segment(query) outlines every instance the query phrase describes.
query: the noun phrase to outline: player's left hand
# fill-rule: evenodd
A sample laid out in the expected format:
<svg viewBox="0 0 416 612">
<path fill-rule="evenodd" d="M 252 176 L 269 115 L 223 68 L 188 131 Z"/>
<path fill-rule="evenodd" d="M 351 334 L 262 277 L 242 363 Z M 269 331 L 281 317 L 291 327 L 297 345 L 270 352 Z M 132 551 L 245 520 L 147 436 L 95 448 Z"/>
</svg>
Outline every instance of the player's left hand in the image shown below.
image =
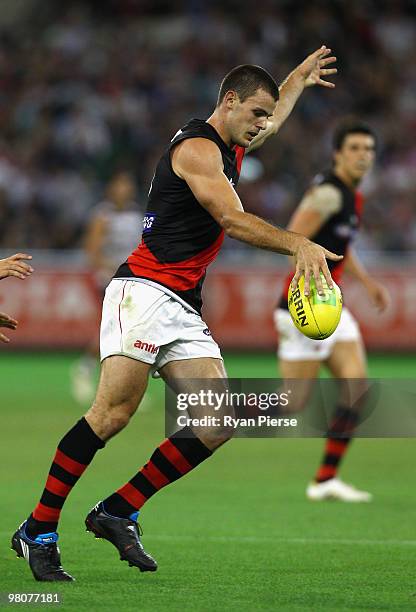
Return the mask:
<svg viewBox="0 0 416 612">
<path fill-rule="evenodd" d="M 391 301 L 390 295 L 384 286 L 373 279 L 369 279 L 366 283 L 366 289 L 370 299 L 372 303 L 375 307 L 380 313 L 386 310 L 389 305 Z"/>
<path fill-rule="evenodd" d="M 25 253 L 18 253 L 4 259 L 0 259 L 0 280 L 9 276 L 14 276 L 21 279 L 24 279 L 31 275 L 34 270 L 26 261 L 32 260 L 32 256 Z"/>
<path fill-rule="evenodd" d="M 0 327 L 3 327 L 8 328 L 13 330 L 17 328 L 18 321 L 12 318 L 8 315 L 0 312 Z M 0 334 L 0 341 L 8 343 L 10 340 L 8 337 L 1 333 Z"/>
<path fill-rule="evenodd" d="M 337 73 L 337 68 L 331 67 L 327 69 L 327 66 L 334 63 L 338 59 L 334 56 L 331 56 L 331 49 L 326 47 L 327 46 L 323 45 L 304 60 L 296 69 L 304 80 L 304 86 L 307 87 L 315 85 L 318 85 L 329 88 L 334 88 L 335 84 L 323 78 Z"/>
</svg>

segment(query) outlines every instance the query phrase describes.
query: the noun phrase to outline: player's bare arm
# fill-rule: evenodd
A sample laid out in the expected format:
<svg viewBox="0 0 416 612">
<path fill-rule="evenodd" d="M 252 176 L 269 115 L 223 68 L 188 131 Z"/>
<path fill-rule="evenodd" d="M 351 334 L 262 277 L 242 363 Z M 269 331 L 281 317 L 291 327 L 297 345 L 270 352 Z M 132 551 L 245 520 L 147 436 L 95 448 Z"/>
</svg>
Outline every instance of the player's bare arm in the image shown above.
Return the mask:
<svg viewBox="0 0 416 612">
<path fill-rule="evenodd" d="M 298 208 L 294 213 L 288 225 L 288 230 L 301 234 L 310 239 L 318 233 L 323 224 L 323 219 L 321 215 L 318 211 L 312 209 L 306 210 L 301 210 Z"/>
<path fill-rule="evenodd" d="M 333 88 L 336 86 L 331 82 L 326 80 L 326 77 L 333 75 L 337 73 L 337 69 L 333 67 L 328 67 L 336 61 L 336 57 L 331 55 L 331 49 L 323 45 L 309 56 L 288 75 L 279 88 L 279 100 L 272 117 L 268 120 L 266 129 L 255 138 L 250 145 L 248 151 L 252 151 L 259 147 L 271 136 L 277 133 L 292 111 L 298 99 L 306 87 L 317 85 L 328 88 Z"/>
<path fill-rule="evenodd" d="M 359 280 L 366 290 L 372 303 L 376 307 L 379 312 L 383 312 L 387 308 L 390 303 L 390 296 L 386 288 L 370 276 L 365 268 L 352 248 L 349 249 L 345 257 L 345 271 L 347 272 Z"/>
<path fill-rule="evenodd" d="M 307 191 L 299 206 L 296 209 L 288 225 L 288 230 L 304 236 L 309 239 L 313 239 L 328 218 L 339 210 L 340 200 L 340 195 L 334 187 L 327 185 L 313 187 Z M 332 283 L 328 286 L 332 287 Z M 293 282 L 294 286 L 297 283 Z"/>
<path fill-rule="evenodd" d="M 309 291 L 310 276 L 314 275 L 318 291 L 323 292 L 320 270 L 324 275 L 328 283 L 332 287 L 332 281 L 325 257 L 338 261 L 342 258 L 313 243 L 301 235 L 275 227 L 258 217 L 244 211 L 240 199 L 224 174 L 220 151 L 214 143 L 206 139 L 195 138 L 186 140 L 178 145 L 172 153 L 172 165 L 176 174 L 186 181 L 199 203 L 207 210 L 230 237 L 263 249 L 294 256 L 296 262 L 295 285 L 302 274 L 305 275 L 305 293 Z"/>
<path fill-rule="evenodd" d="M 312 186 L 305 194 L 292 216 L 288 225 L 288 229 L 301 234 L 312 240 L 327 220 L 341 209 L 342 201 L 342 197 L 340 191 L 332 185 L 328 184 Z"/>
<path fill-rule="evenodd" d="M 106 275 L 110 274 L 113 270 L 113 266 L 103 255 L 103 249 L 105 238 L 107 231 L 107 226 L 106 219 L 101 215 L 97 215 L 89 224 L 85 240 L 85 249 L 89 262 L 93 269 L 101 271 Z"/>
<path fill-rule="evenodd" d="M 24 253 L 18 253 L 6 258 L 0 260 L 0 280 L 10 276 L 14 276 L 21 279 L 24 279 L 31 275 L 34 269 L 26 262 L 32 259 L 32 256 Z"/>
</svg>

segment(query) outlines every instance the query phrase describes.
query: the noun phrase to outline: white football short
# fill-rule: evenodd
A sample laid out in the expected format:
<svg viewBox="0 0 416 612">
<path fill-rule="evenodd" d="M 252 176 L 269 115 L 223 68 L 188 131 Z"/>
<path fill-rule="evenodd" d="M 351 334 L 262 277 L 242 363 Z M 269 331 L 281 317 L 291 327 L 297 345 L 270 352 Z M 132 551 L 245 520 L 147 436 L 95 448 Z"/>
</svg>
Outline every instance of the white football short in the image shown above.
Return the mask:
<svg viewBox="0 0 416 612">
<path fill-rule="evenodd" d="M 290 361 L 317 360 L 326 360 L 330 355 L 335 344 L 339 342 L 361 341 L 361 336 L 358 323 L 348 309 L 344 307 L 342 310 L 340 321 L 338 326 L 334 333 L 328 338 L 321 340 L 310 339 L 299 331 L 295 326 L 291 318 L 289 311 L 285 309 L 276 309 L 274 313 L 275 326 L 278 333 L 279 340 L 278 353 L 279 358 Z"/>
<path fill-rule="evenodd" d="M 123 355 L 153 365 L 152 372 L 156 371 L 171 361 L 208 357 L 222 359 L 219 347 L 212 337 L 207 325 L 197 313 L 185 308 L 182 304 L 160 289 L 136 280 L 112 279 L 106 290 L 103 304 L 100 334 L 100 346 L 101 360 L 113 355 Z"/>
</svg>

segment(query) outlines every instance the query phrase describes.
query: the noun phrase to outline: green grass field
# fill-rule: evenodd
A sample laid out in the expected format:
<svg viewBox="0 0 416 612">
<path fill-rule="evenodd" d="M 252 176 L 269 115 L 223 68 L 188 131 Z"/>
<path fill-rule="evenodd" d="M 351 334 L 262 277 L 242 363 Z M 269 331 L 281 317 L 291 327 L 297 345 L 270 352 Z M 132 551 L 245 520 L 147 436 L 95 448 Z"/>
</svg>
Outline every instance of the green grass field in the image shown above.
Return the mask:
<svg viewBox="0 0 416 612">
<path fill-rule="evenodd" d="M 10 534 L 32 509 L 39 496 L 57 442 L 83 411 L 70 398 L 68 372 L 73 356 L 56 354 L 29 355 L 2 351 L 0 358 L 0 382 L 2 409 L 1 434 L 1 459 L 0 592 L 59 592 L 63 600 L 60 610 L 87 611 L 143 611 L 188 610 L 198 611 L 305 610 L 416 610 L 415 556 L 415 439 L 355 440 L 342 472 L 346 480 L 371 491 L 376 499 L 369 505 L 307 502 L 304 495 L 306 483 L 312 477 L 322 452 L 323 440 L 235 439 L 192 473 L 158 494 L 145 507 L 141 516 L 144 546 L 158 559 L 159 569 L 155 574 L 143 574 L 119 561 L 114 547 L 86 533 L 82 521 L 91 506 L 129 479 L 150 455 L 163 436 L 163 384 L 153 380 L 149 400 L 126 429 L 101 452 L 68 499 L 60 528 L 60 543 L 64 567 L 76 576 L 76 583 L 57 586 L 34 582 L 27 564 L 9 549 Z M 225 360 L 230 377 L 274 377 L 275 367 L 272 355 L 231 355 Z M 370 362 L 370 374 L 375 377 L 415 377 L 415 356 L 374 356 Z"/>
</svg>

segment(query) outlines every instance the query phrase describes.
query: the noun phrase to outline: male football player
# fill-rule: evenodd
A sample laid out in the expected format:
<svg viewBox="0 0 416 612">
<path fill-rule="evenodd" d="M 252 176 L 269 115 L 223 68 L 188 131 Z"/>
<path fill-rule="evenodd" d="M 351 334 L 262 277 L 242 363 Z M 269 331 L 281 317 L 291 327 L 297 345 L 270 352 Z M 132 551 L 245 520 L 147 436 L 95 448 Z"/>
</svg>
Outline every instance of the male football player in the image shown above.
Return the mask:
<svg viewBox="0 0 416 612">
<path fill-rule="evenodd" d="M 141 218 L 138 204 L 135 200 L 136 194 L 136 187 L 132 176 L 127 171 L 119 171 L 113 175 L 107 187 L 104 200 L 97 204 L 93 210 L 87 227 L 85 239 L 85 247 L 90 267 L 94 274 L 97 290 L 101 299 L 108 284 L 121 261 L 125 260 L 136 244 L 141 232 Z M 99 356 L 99 341 L 98 332 L 90 339 L 82 355 L 71 368 L 72 395 L 81 404 L 89 404 L 93 399 L 96 386 L 96 374 Z"/>
<path fill-rule="evenodd" d="M 296 68 L 279 88 L 268 72 L 258 66 L 244 65 L 234 68 L 222 81 L 215 111 L 207 120 L 193 119 L 177 132 L 157 165 L 150 190 L 141 243 L 120 268 L 106 290 L 101 325 L 101 376 L 95 400 L 89 410 L 60 441 L 39 503 L 13 536 L 11 545 L 18 555 L 26 558 L 36 579 L 43 581 L 69 581 L 73 578 L 61 567 L 56 530 L 61 510 L 66 498 L 99 449 L 128 424 L 145 392 L 149 375 L 156 368 L 164 380 L 186 393 L 188 379 L 225 379 L 226 375 L 220 351 L 201 317 L 201 289 L 207 266 L 216 258 L 225 234 L 256 247 L 295 256 L 297 278 L 305 274 L 307 291 L 311 276 L 315 277 L 319 292 L 323 291 L 320 273 L 332 284 L 325 257 L 337 261 L 342 258 L 322 248 L 301 235 L 274 227 L 254 215 L 245 212 L 234 189 L 245 150 L 260 145 L 265 139 L 278 131 L 306 86 L 315 84 L 332 87 L 323 77 L 336 73 L 336 69 L 325 67 L 336 60 L 323 45 Z M 214 425 L 194 431 L 187 426 L 161 443 L 144 466 L 125 484 L 94 507 L 86 518 L 87 529 L 110 542 L 118 549 L 121 559 L 143 571 L 156 571 L 157 563 L 143 548 L 137 528 L 137 512 L 153 494 L 195 468 L 232 436 L 230 428 Z"/>
<path fill-rule="evenodd" d="M 372 167 L 375 156 L 376 138 L 370 127 L 359 121 L 347 121 L 339 125 L 334 134 L 333 147 L 333 167 L 331 171 L 318 176 L 306 193 L 293 215 L 288 227 L 291 231 L 295 231 L 344 256 L 343 260 L 338 262 L 330 261 L 328 266 L 335 281 L 340 284 L 344 270 L 353 275 L 362 285 L 373 304 L 381 312 L 388 306 L 388 295 L 382 285 L 372 278 L 360 262 L 351 244 L 360 224 L 363 201 L 362 195 L 358 190 L 360 182 Z M 279 340 L 278 352 L 280 373 L 284 379 L 304 379 L 297 390 L 297 409 L 303 408 L 312 389 L 313 381 L 317 376 L 322 365 L 326 365 L 335 378 L 364 380 L 367 376 L 365 352 L 358 324 L 346 305 L 343 307 L 340 322 L 334 334 L 325 340 L 313 340 L 303 335 L 292 323 L 286 298 L 291 276 L 287 280 L 275 317 Z M 312 500 L 338 499 L 347 502 L 367 502 L 371 500 L 370 493 L 358 490 L 337 477 L 340 463 L 348 448 L 358 415 L 346 399 L 340 398 L 328 435 L 323 459 L 314 479 L 307 488 L 307 497 Z"/>
</svg>

